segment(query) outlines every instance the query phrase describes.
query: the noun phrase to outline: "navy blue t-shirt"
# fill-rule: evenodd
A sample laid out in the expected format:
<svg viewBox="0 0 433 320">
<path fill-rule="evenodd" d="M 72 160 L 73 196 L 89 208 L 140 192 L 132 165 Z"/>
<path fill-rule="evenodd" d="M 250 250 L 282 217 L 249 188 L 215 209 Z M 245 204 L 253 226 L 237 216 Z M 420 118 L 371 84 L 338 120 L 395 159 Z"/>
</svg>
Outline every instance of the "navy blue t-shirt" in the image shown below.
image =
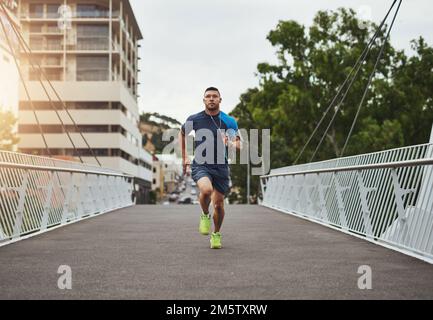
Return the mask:
<svg viewBox="0 0 433 320">
<path fill-rule="evenodd" d="M 187 137 L 193 130 L 195 133 L 194 143 L 195 153 L 194 163 L 200 164 L 228 165 L 228 148 L 224 146 L 223 135 L 227 136 L 230 140 L 234 140 L 239 134 L 238 124 L 234 118 L 221 111 L 217 116 L 210 116 L 204 111 L 203 111 L 196 114 L 189 116 L 185 124 L 182 125 L 182 131 Z"/>
</svg>

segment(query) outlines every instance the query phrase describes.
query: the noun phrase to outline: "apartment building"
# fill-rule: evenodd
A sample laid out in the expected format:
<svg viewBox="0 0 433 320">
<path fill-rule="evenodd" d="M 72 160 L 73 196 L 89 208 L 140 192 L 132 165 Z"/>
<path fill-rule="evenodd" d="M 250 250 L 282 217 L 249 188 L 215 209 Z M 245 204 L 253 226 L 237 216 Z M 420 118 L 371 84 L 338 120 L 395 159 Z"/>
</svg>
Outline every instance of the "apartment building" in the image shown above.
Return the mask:
<svg viewBox="0 0 433 320">
<path fill-rule="evenodd" d="M 153 157 L 153 173 L 152 190 L 156 192 L 158 201 L 162 199 L 164 195 L 164 165 L 154 154 Z"/>
<path fill-rule="evenodd" d="M 19 116 L 20 150 L 26 153 L 46 155 L 46 150 L 32 108 L 35 108 L 51 154 L 58 157 L 76 158 L 79 153 L 87 163 L 96 163 L 84 141 L 76 131 L 81 131 L 104 167 L 116 169 L 135 176 L 139 184 L 136 189 L 139 204 L 143 202 L 151 188 L 152 176 L 152 155 L 142 148 L 142 139 L 138 128 L 139 114 L 137 102 L 138 48 L 142 35 L 130 4 L 129 0 L 20 0 L 18 4 L 20 21 L 23 34 L 32 51 L 31 60 L 39 64 L 72 115 L 73 121 L 67 115 L 52 90 L 48 87 L 48 92 L 53 102 L 48 98 L 39 81 L 41 76 L 39 68 L 32 68 L 28 53 L 22 52 L 21 59 L 28 89 L 33 103 L 33 107 L 27 98 L 23 86 L 20 91 Z M 65 133 L 70 132 L 76 148 L 76 152 Z M 53 109 L 57 109 L 64 124 L 64 128 Z"/>
<path fill-rule="evenodd" d="M 17 118 L 18 114 L 18 96 L 19 74 L 13 56 L 13 52 L 11 52 L 7 39 L 9 39 L 15 54 L 19 58 L 19 48 L 17 38 L 12 27 L 12 23 L 19 29 L 19 22 L 17 18 L 18 2 L 9 0 L 4 2 L 6 13 L 0 8 L 0 18 L 4 27 L 5 27 L 6 31 L 0 26 L 0 112 L 12 112 Z"/>
<path fill-rule="evenodd" d="M 176 156 L 176 154 L 158 154 L 154 156 L 156 156 L 162 164 L 163 176 L 164 191 L 167 193 L 173 193 L 177 188 L 179 183 L 182 176 L 182 165 L 181 159 Z"/>
</svg>

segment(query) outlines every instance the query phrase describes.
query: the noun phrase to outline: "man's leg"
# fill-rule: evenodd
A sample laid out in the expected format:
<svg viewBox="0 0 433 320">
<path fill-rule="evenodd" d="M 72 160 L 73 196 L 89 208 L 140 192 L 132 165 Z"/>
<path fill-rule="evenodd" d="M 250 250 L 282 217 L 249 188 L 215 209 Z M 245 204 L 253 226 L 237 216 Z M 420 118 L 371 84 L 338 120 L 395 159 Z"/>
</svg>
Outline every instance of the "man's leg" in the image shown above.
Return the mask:
<svg viewBox="0 0 433 320">
<path fill-rule="evenodd" d="M 207 177 L 202 177 L 197 183 L 200 192 L 199 199 L 199 200 L 202 210 L 204 214 L 209 214 L 209 207 L 211 200 L 211 196 L 213 191 L 213 187 L 211 182 L 209 178 Z"/>
<path fill-rule="evenodd" d="M 224 195 L 216 190 L 214 190 L 212 194 L 212 201 L 214 209 L 214 217 L 213 215 L 215 230 L 214 232 L 216 233 L 220 232 L 221 227 L 224 219 L 225 214 L 224 205 Z"/>
<path fill-rule="evenodd" d="M 202 213 L 200 217 L 199 232 L 203 235 L 208 235 L 211 230 L 211 219 L 209 213 L 209 207 L 211 199 L 211 195 L 213 191 L 211 180 L 207 177 L 203 177 L 198 180 L 197 184 L 200 191 L 200 197 L 199 195 L 200 202 L 202 209 Z"/>
</svg>

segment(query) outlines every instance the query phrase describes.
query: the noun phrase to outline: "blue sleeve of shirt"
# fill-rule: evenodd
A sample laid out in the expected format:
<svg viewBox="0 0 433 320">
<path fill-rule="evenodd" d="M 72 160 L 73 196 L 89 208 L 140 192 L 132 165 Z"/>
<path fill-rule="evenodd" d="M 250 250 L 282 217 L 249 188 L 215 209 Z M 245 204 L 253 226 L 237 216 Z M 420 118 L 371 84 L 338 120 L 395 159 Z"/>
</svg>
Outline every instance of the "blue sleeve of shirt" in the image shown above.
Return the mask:
<svg viewBox="0 0 433 320">
<path fill-rule="evenodd" d="M 224 113 L 221 113 L 221 116 L 222 122 L 223 120 L 227 127 L 227 132 L 226 132 L 228 137 L 233 140 L 234 139 L 239 136 L 239 130 L 237 122 L 234 118 Z"/>
</svg>

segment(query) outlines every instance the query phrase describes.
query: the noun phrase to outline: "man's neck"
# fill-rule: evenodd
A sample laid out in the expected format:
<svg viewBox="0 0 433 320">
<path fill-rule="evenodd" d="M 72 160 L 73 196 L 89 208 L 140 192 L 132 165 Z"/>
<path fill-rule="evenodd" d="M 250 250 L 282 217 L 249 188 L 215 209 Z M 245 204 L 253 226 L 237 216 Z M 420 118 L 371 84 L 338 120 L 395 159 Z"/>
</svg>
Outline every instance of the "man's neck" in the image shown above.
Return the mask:
<svg viewBox="0 0 433 320">
<path fill-rule="evenodd" d="M 206 107 L 205 112 L 205 113 L 211 116 L 216 116 L 220 113 L 220 109 L 218 109 L 214 111 L 209 111 Z"/>
</svg>

